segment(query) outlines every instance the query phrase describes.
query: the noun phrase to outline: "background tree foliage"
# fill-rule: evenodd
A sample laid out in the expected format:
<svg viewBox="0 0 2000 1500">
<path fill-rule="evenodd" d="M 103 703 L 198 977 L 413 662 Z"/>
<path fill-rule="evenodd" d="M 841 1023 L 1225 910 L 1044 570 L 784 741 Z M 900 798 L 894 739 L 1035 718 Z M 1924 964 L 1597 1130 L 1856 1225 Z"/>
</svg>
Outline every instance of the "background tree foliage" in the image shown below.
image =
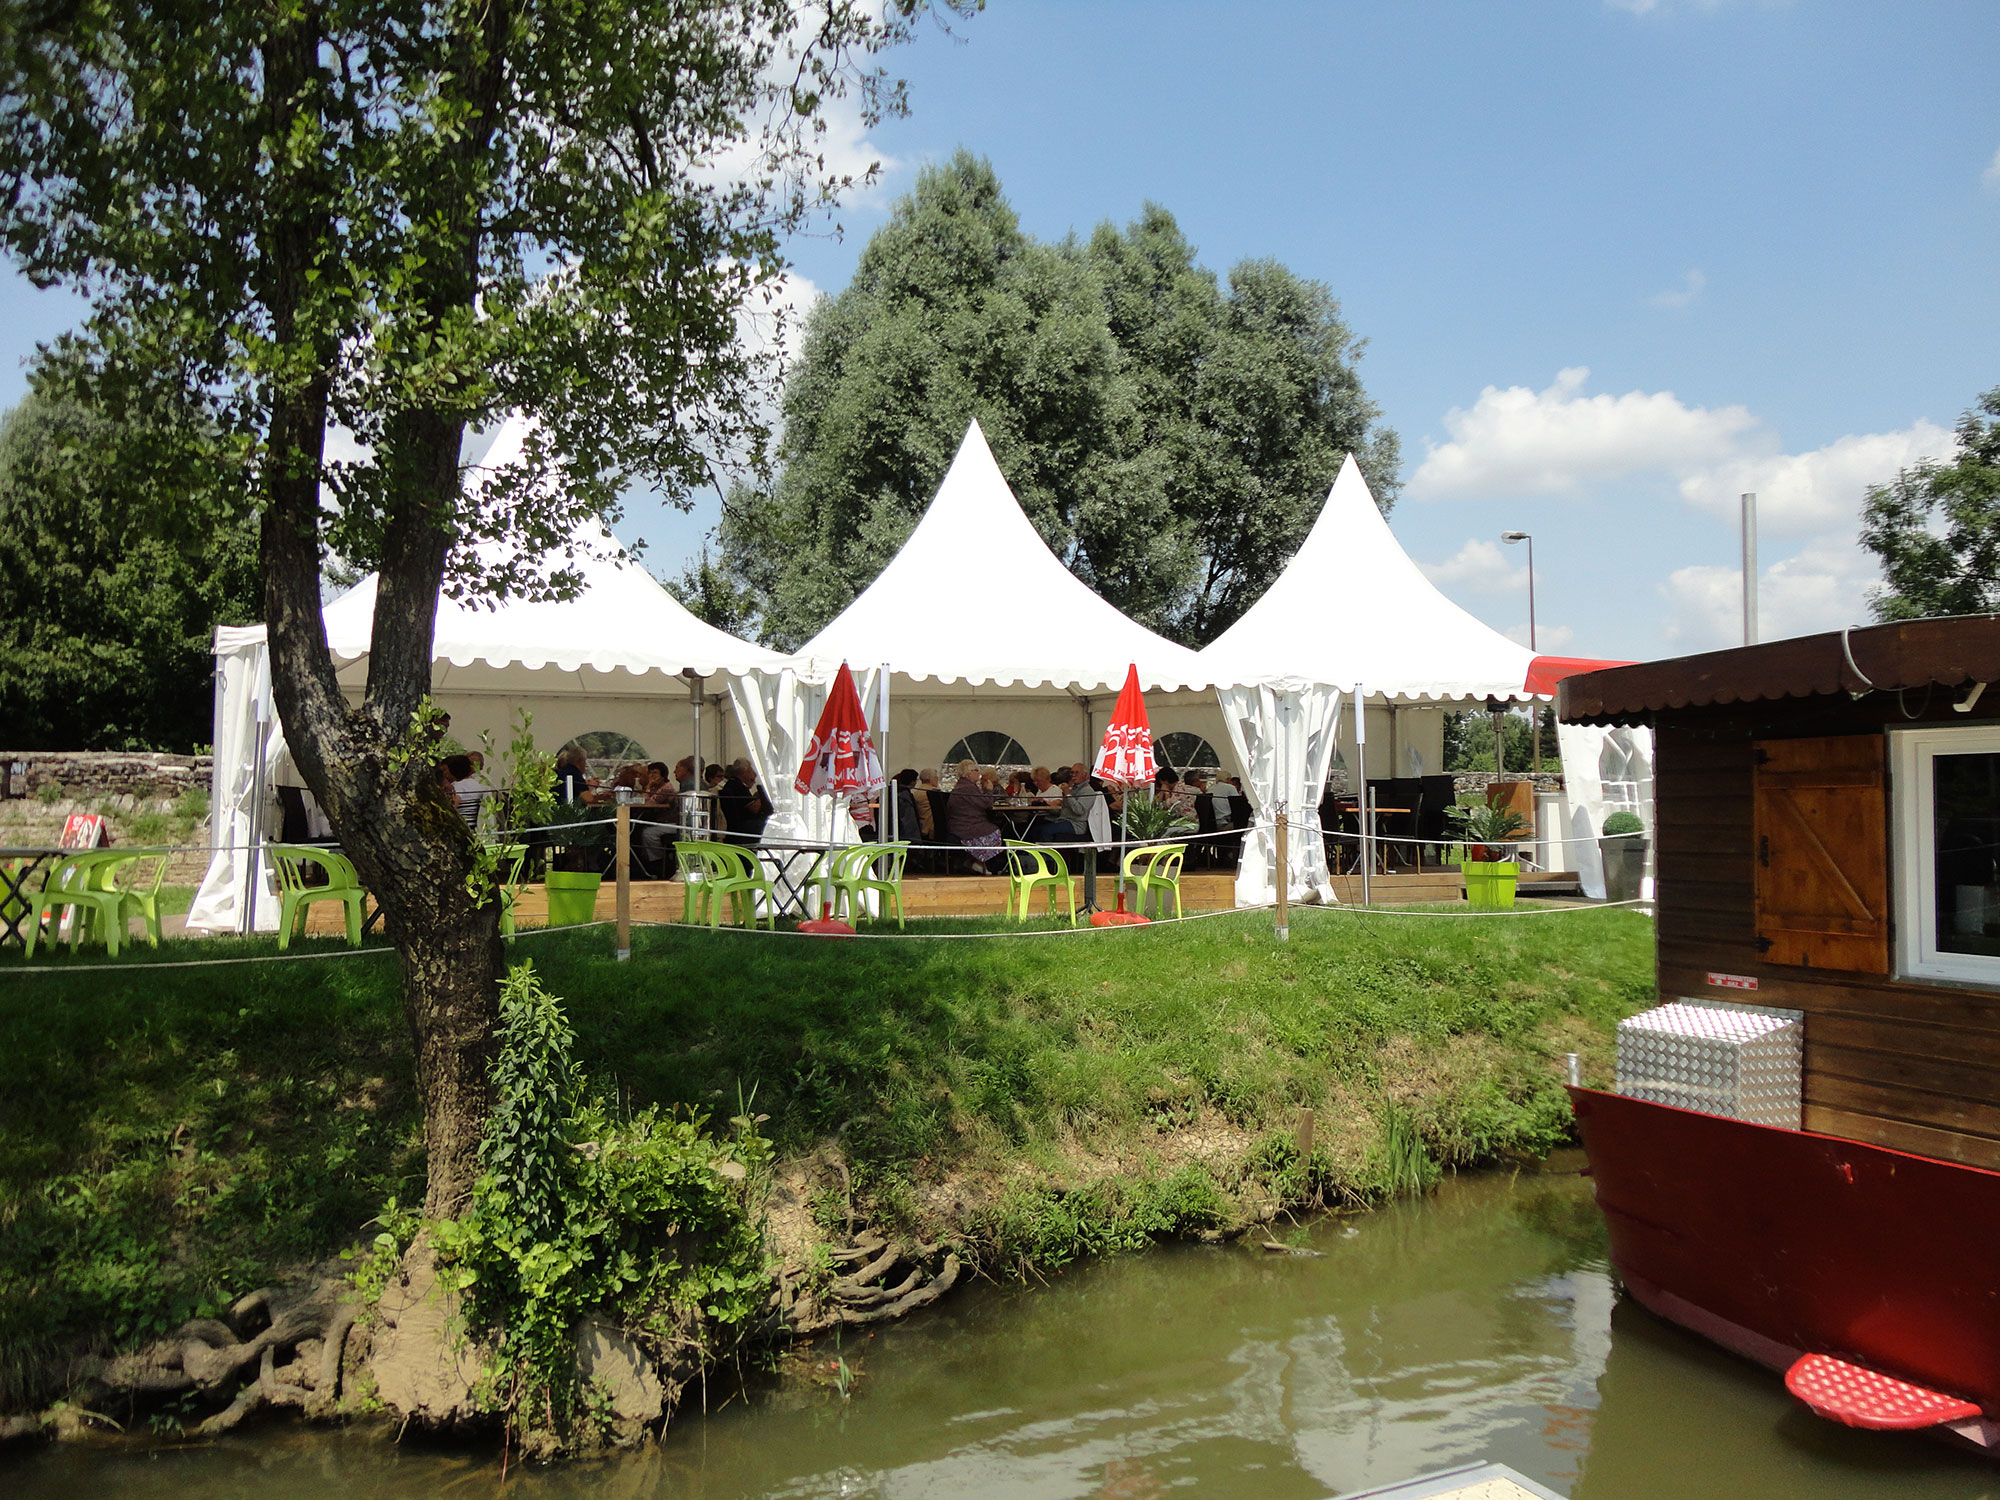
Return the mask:
<svg viewBox="0 0 2000 1500">
<path fill-rule="evenodd" d="M 1079 577 L 1137 619 L 1193 645 L 1212 639 L 1254 601 L 1303 538 L 1347 451 L 1356 451 L 1385 510 L 1398 490 L 1399 446 L 1354 371 L 1360 349 L 1329 290 L 1270 261 L 1244 261 L 1219 284 L 1166 210 L 1153 204 L 1124 229 L 1105 223 L 1087 239 L 1045 245 L 1024 234 L 989 163 L 964 152 L 924 173 L 865 249 L 851 284 L 812 312 L 799 361 L 786 382 L 778 474 L 772 486 L 731 490 L 720 527 L 721 567 L 763 601 L 762 638 L 785 648 L 800 645 L 865 587 L 895 553 L 932 497 L 970 421 L 976 418 L 1030 519 Z"/>
<path fill-rule="evenodd" d="M 1881 559 L 1885 583 L 1869 596 L 1876 618 L 1886 621 L 2000 610 L 2000 387 L 1994 388 L 1961 417 L 1957 430 L 1959 453 L 1948 464 L 1928 460 L 1898 474 L 1894 482 L 1869 489 L 1861 534 L 1861 543 Z"/>
<path fill-rule="evenodd" d="M 209 472 L 192 465 L 159 465 L 160 437 L 136 415 L 111 416 L 85 401 L 35 389 L 0 421 L 0 727 L 7 748 L 194 750 L 212 737 L 212 637 L 217 624 L 249 622 L 260 613 L 255 531 L 237 497 L 204 486 Z"/>
</svg>

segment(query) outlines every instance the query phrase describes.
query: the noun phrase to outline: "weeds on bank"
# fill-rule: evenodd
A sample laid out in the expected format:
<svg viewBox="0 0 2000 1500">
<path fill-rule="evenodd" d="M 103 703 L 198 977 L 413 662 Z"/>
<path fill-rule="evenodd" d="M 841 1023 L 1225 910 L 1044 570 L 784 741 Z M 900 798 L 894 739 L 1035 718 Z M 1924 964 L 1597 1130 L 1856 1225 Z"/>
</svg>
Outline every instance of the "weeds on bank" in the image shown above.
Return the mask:
<svg viewBox="0 0 2000 1500">
<path fill-rule="evenodd" d="M 616 963 L 601 930 L 523 938 L 543 984 L 564 998 L 580 1092 L 621 1101 L 606 1130 L 652 1107 L 722 1116 L 753 1092 L 776 1156 L 799 1159 L 831 1143 L 850 1179 L 814 1181 L 813 1211 L 830 1233 L 858 1220 L 920 1227 L 944 1217 L 1003 1265 L 1046 1265 L 1212 1226 L 1218 1200 L 1252 1195 L 1334 1203 L 1406 1190 L 1441 1169 L 1547 1150 L 1569 1129 L 1556 1054 L 1606 1058 L 1614 1023 L 1650 999 L 1651 922 L 1629 911 L 1585 911 L 1518 920 L 1376 919 L 1337 911 L 1295 912 L 1292 942 L 1275 944 L 1267 918 L 1249 915 L 1099 936 L 968 942 L 813 943 L 675 928 L 636 931 L 632 962 Z M 422 1199 L 421 1137 L 394 964 L 382 957 L 157 971 L 142 946 L 138 969 L 110 972 L 62 956 L 33 977 L 0 971 L 0 1408 L 29 1404 L 60 1354 L 137 1341 L 219 1307 L 278 1268 L 327 1257 L 391 1229 L 369 1222 L 385 1202 Z M 1334 1159 L 1331 1120 L 1309 1162 L 1284 1155 L 1297 1109 L 1347 1102 L 1344 1155 Z M 269 939 L 168 944 L 159 958 L 188 959 L 274 951 Z M 1188 1132 L 1226 1134 L 1230 1149 L 1192 1164 L 1164 1150 Z"/>
</svg>

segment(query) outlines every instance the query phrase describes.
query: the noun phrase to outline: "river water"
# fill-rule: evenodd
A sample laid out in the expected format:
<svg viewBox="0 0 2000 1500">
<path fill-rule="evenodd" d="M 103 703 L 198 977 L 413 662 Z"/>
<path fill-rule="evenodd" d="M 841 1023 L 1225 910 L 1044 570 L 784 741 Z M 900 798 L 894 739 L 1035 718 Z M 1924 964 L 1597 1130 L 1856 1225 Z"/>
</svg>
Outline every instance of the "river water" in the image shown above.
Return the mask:
<svg viewBox="0 0 2000 1500">
<path fill-rule="evenodd" d="M 1474 1460 L 1498 1460 L 1577 1500 L 1895 1496 L 1897 1500 L 2000 1500 L 2000 1467 L 1920 1438 L 1848 1431 L 1808 1415 L 1769 1373 L 1744 1365 L 1617 1298 L 1605 1265 L 1602 1227 L 1572 1155 L 1543 1172 L 1450 1180 L 1430 1199 L 1343 1220 L 1330 1218 L 1284 1236 L 1320 1255 L 1273 1254 L 1253 1247 L 1175 1247 L 1074 1269 L 1039 1287 L 974 1287 L 908 1324 L 846 1342 L 847 1391 L 822 1367 L 819 1381 L 778 1380 L 706 1417 L 684 1417 L 658 1448 L 603 1463 L 514 1472 L 509 1490 L 535 1500 L 720 1500 L 733 1496 L 1137 1500 L 1187 1494 L 1278 1500 L 1335 1495 Z M 397 1497 L 442 1500 L 496 1493 L 500 1477 L 492 1457 L 393 1441 L 381 1432 L 322 1433 L 280 1423 L 200 1449 L 43 1449 L 0 1460 L 0 1489 L 10 1500 Z"/>
</svg>

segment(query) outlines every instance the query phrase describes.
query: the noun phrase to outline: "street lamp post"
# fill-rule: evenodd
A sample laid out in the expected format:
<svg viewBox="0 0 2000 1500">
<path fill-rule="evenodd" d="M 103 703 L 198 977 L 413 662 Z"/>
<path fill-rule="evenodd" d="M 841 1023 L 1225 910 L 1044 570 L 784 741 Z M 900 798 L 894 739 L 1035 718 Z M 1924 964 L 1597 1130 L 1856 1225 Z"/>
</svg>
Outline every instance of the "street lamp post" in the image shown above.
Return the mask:
<svg viewBox="0 0 2000 1500">
<path fill-rule="evenodd" d="M 1509 545 L 1523 542 L 1527 543 L 1530 649 L 1538 655 L 1535 612 L 1535 588 L 1532 534 L 1520 531 L 1507 531 L 1502 533 L 1502 541 Z M 1540 740 L 1541 736 L 1540 707 L 1530 702 L 1532 766 L 1533 773 L 1540 774 Z"/>
</svg>

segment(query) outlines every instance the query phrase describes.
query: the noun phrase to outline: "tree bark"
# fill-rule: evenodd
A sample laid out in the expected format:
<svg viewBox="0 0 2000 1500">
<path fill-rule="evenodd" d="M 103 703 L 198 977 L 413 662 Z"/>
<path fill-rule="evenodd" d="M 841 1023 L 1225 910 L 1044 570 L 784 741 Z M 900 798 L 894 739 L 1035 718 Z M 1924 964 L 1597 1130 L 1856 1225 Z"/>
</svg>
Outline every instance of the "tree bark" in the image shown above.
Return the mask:
<svg viewBox="0 0 2000 1500">
<path fill-rule="evenodd" d="M 494 891 L 467 889 L 473 854 L 472 834 L 437 780 L 435 739 L 418 731 L 416 713 L 429 691 L 435 617 L 457 504 L 462 423 L 430 413 L 407 414 L 390 424 L 388 464 L 398 483 L 385 537 L 366 700 L 351 708 L 338 683 L 321 616 L 319 484 L 329 400 L 324 375 L 276 396 L 269 436 L 261 551 L 274 699 L 292 757 L 382 912 L 402 960 L 401 989 L 424 1109 L 428 1167 L 425 1213 L 433 1217 L 456 1216 L 470 1199 L 491 1092 L 489 1075 L 498 1022 L 498 982 L 504 965 Z M 328 231 L 311 192 L 287 195 L 280 183 L 267 232 L 271 278 L 266 294 L 280 343 L 293 343 L 306 276 Z M 274 139 L 287 139 L 293 116 L 311 106 L 317 39 L 304 22 L 277 32 L 265 54 Z M 287 213 L 289 202 L 314 206 Z"/>
</svg>

